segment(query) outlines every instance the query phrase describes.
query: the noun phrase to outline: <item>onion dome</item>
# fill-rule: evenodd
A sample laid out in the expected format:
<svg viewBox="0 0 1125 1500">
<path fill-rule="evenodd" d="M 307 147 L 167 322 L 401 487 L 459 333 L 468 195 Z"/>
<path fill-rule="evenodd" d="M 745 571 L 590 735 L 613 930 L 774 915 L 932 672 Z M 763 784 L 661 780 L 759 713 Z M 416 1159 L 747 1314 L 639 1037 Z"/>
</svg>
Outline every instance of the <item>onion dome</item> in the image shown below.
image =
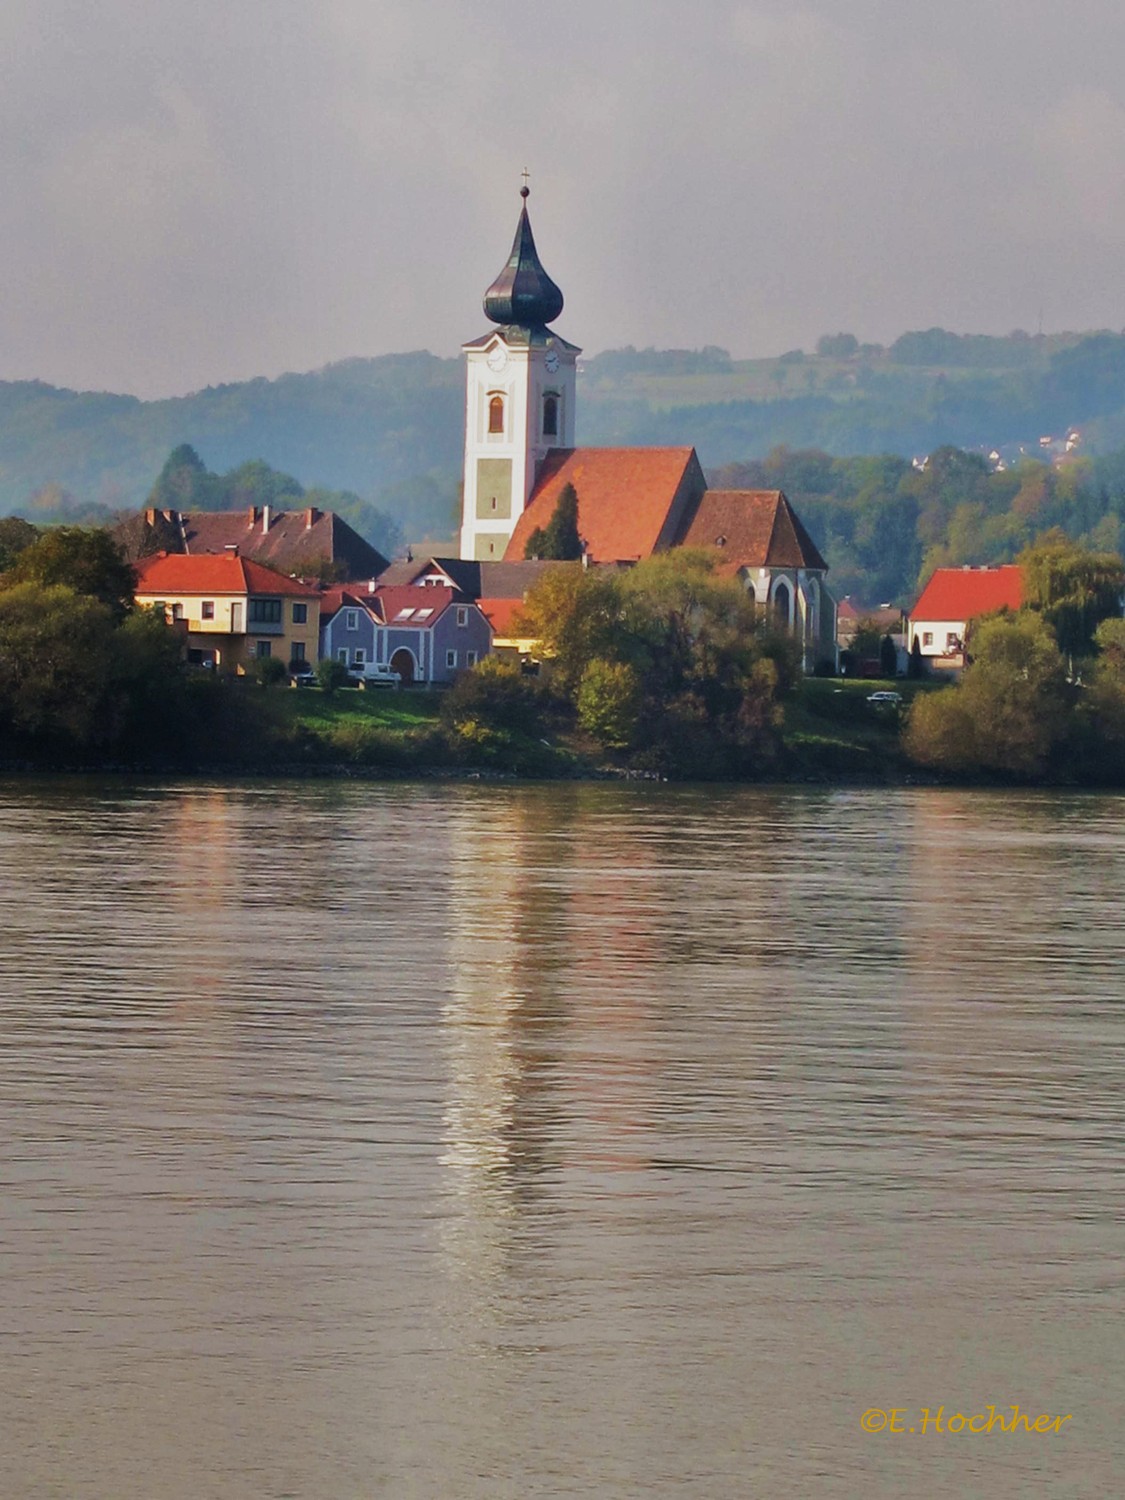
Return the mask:
<svg viewBox="0 0 1125 1500">
<path fill-rule="evenodd" d="M 561 314 L 564 303 L 563 294 L 543 268 L 536 249 L 526 206 L 529 190 L 525 185 L 520 192 L 524 200 L 509 261 L 485 294 L 483 305 L 487 318 L 500 325 L 541 326 L 551 322 Z"/>
</svg>

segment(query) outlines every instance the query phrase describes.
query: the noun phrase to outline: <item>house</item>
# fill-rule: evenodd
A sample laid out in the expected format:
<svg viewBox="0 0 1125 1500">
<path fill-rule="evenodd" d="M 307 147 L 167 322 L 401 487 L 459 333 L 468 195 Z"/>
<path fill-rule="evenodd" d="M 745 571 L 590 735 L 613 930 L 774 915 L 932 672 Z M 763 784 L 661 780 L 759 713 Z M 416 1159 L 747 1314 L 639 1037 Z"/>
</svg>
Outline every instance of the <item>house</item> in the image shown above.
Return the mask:
<svg viewBox="0 0 1125 1500">
<path fill-rule="evenodd" d="M 1021 568 L 1015 564 L 935 569 L 909 616 L 908 633 L 912 652 L 915 643 L 929 671 L 957 672 L 965 665 L 965 643 L 968 626 L 973 619 L 1005 609 L 1019 610 L 1022 600 Z"/>
<path fill-rule="evenodd" d="M 479 662 L 491 649 L 493 631 L 477 603 L 442 583 L 398 586 L 373 585 L 366 593 L 345 589 L 330 591 L 325 597 L 325 617 L 320 641 L 321 658 L 335 658 L 353 670 L 363 671 L 369 664 L 397 673 L 403 683 L 441 684 L 451 682 L 458 672 Z"/>
<path fill-rule="evenodd" d="M 309 506 L 287 512 L 267 505 L 230 512 L 189 512 L 150 508 L 125 522 L 116 532 L 130 560 L 136 561 L 160 551 L 193 555 L 222 552 L 236 546 L 240 554 L 289 575 L 312 578 L 328 575 L 339 579 L 374 578 L 387 566 L 387 560 L 336 513 Z"/>
<path fill-rule="evenodd" d="M 520 192 L 524 200 L 509 261 L 484 296 L 484 313 L 496 327 L 462 346 L 466 357 L 466 404 L 461 556 L 463 562 L 512 564 L 527 561 L 535 532 L 548 526 L 565 491 L 577 498 L 578 531 L 587 565 L 626 565 L 683 545 L 713 547 L 720 553 L 719 570 L 737 579 L 799 639 L 806 669 L 836 660 L 836 603 L 826 584 L 827 565 L 785 497 L 776 491 L 710 491 L 694 448 L 583 448 L 575 444 L 576 379 L 579 350 L 549 327 L 563 309 L 563 294 L 540 263 L 528 217 L 526 185 Z M 498 600 L 512 596 L 483 588 L 479 597 Z"/>
<path fill-rule="evenodd" d="M 196 665 L 243 674 L 254 660 L 275 656 L 288 665 L 312 661 L 316 657 L 320 618 L 320 595 L 314 588 L 245 557 L 232 547 L 219 554 L 194 555 L 159 553 L 136 564 L 138 579 L 135 596 L 138 606 L 162 609 L 168 622 L 185 630 L 188 660 Z"/>
</svg>

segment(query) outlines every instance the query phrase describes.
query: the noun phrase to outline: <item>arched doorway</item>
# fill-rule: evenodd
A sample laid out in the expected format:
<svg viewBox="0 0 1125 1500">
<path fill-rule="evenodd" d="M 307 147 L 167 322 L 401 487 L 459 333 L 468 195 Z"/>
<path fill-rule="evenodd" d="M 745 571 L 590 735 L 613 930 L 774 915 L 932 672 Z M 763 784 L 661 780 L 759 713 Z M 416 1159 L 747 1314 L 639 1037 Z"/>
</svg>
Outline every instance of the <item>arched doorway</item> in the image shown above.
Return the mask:
<svg viewBox="0 0 1125 1500">
<path fill-rule="evenodd" d="M 415 680 L 416 671 L 414 658 L 411 652 L 405 648 L 401 648 L 392 655 L 389 663 L 390 669 L 398 674 L 401 685 L 412 685 Z"/>
</svg>

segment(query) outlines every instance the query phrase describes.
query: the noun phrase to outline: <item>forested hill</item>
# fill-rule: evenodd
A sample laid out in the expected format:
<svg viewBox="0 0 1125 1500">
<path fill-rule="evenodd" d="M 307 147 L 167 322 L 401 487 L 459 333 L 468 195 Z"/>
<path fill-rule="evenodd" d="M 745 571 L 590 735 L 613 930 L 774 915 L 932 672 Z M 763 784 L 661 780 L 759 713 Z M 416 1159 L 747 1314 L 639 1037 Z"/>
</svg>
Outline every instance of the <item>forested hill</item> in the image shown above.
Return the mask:
<svg viewBox="0 0 1125 1500">
<path fill-rule="evenodd" d="M 51 514 L 98 505 L 114 510 L 142 505 L 172 448 L 191 443 L 212 471 L 231 470 L 248 460 L 262 459 L 309 485 L 354 492 L 413 521 L 412 504 L 438 513 L 440 527 L 448 530 L 462 452 L 462 374 L 457 360 L 416 353 L 337 363 L 320 371 L 213 387 L 183 398 L 144 402 L 130 396 L 69 392 L 37 382 L 0 383 L 0 513 Z"/>
<path fill-rule="evenodd" d="M 752 472 L 774 449 L 819 450 L 835 458 L 880 453 L 908 461 L 949 445 L 963 450 L 1002 451 L 1010 470 L 1020 463 L 1020 447 L 1041 456 L 1040 438 L 1062 438 L 1073 428 L 1080 433 L 1074 452 L 1079 459 L 1125 448 L 1125 334 L 961 336 L 940 329 L 905 334 L 889 347 L 862 345 L 850 333 L 822 337 L 815 351 L 738 362 L 716 347 L 690 351 L 615 349 L 585 361 L 580 375 L 579 442 L 594 444 L 694 444 L 710 474 L 731 464 Z M 394 520 L 406 537 L 450 536 L 457 506 L 462 451 L 463 373 L 458 358 L 442 359 L 425 352 L 350 360 L 308 373 L 209 388 L 187 397 L 147 402 L 126 395 L 76 393 L 38 383 L 0 383 L 0 514 L 18 512 L 36 519 L 91 516 L 142 505 L 171 450 L 189 443 L 216 474 L 259 459 L 304 485 L 354 493 Z M 849 471 L 846 483 L 834 472 L 831 484 L 796 484 L 808 498 L 837 581 L 859 586 L 871 571 L 861 549 L 837 514 L 837 478 L 857 511 L 857 536 L 871 496 Z M 941 526 L 912 522 L 900 557 L 881 570 L 877 594 L 885 597 L 914 586 L 909 571 L 928 556 L 953 556 Z M 1104 465 L 1097 476 L 1097 493 L 1069 530 L 1089 533 L 1119 501 L 1104 490 Z M 1006 490 L 1020 490 L 1023 478 L 991 486 L 970 501 L 995 520 L 1014 503 Z M 884 535 L 909 509 L 895 501 L 880 511 L 879 526 Z M 997 530 L 988 537 L 990 552 L 1004 554 L 1017 539 Z M 903 477 L 880 472 L 878 495 L 897 495 Z M 960 512 L 966 537 L 973 535 L 969 512 Z M 778 477 L 790 484 L 794 476 L 781 464 Z M 1064 501 L 1046 507 L 1053 521 Z M 1015 515 L 1035 508 L 1020 499 Z"/>
</svg>

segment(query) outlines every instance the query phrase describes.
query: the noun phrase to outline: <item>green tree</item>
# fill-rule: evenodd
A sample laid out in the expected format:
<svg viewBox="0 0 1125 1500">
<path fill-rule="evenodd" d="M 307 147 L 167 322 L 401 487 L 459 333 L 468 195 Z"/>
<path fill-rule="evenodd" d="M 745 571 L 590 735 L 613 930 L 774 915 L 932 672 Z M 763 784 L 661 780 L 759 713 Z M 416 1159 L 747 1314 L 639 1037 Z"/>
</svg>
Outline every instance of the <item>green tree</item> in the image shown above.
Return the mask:
<svg viewBox="0 0 1125 1500">
<path fill-rule="evenodd" d="M 916 698 L 908 715 L 903 745 L 916 762 L 943 770 L 996 772 L 1030 780 L 1043 775 L 1066 738 L 1071 700 L 1063 659 L 1050 626 L 1037 614 L 1023 613 L 1013 616 L 995 616 L 977 623 L 972 636 L 972 662 L 958 686 Z"/>
<path fill-rule="evenodd" d="M 135 571 L 125 559 L 122 549 L 109 532 L 99 528 L 60 526 L 44 532 L 35 542 L 20 553 L 8 575 L 10 583 L 33 583 L 43 588 L 61 584 L 82 595 L 98 600 L 109 608 L 115 623 L 120 623 L 132 608 L 136 579 Z"/>
<path fill-rule="evenodd" d="M 316 668 L 316 674 L 318 685 L 325 695 L 330 696 L 347 683 L 348 677 L 347 669 L 344 664 L 335 658 L 327 657 L 319 662 Z"/>
<path fill-rule="evenodd" d="M 634 741 L 639 724 L 643 701 L 641 682 L 635 668 L 627 663 L 594 658 L 585 667 L 577 689 L 576 706 L 579 725 L 604 745 L 619 748 L 626 747 Z"/>
<path fill-rule="evenodd" d="M 37 527 L 23 518 L 15 516 L 0 518 L 0 575 L 8 570 L 19 555 L 35 542 L 40 533 Z"/>
<path fill-rule="evenodd" d="M 566 483 L 562 489 L 551 519 L 545 528 L 535 528 L 531 533 L 525 547 L 525 557 L 570 561 L 580 560 L 582 553 L 582 546 L 578 528 L 578 496 L 572 484 Z"/>
<path fill-rule="evenodd" d="M 1092 553 L 1072 543 L 1060 529 L 1048 532 L 1019 554 L 1024 606 L 1041 614 L 1054 630 L 1060 647 L 1070 658 L 1091 654 L 1096 630 L 1102 621 L 1121 613 L 1121 601 L 1125 586 L 1125 568 L 1119 555 Z"/>
<path fill-rule="evenodd" d="M 881 672 L 885 678 L 892 678 L 896 676 L 898 671 L 898 650 L 892 637 L 888 634 L 883 636 L 879 651 Z"/>
<path fill-rule="evenodd" d="M 117 729 L 112 690 L 116 630 L 114 613 L 110 605 L 61 584 L 30 582 L 21 582 L 0 592 L 0 660 L 5 664 L 0 676 L 0 720 L 16 743 L 50 751 L 90 751 L 111 741 Z"/>
</svg>

